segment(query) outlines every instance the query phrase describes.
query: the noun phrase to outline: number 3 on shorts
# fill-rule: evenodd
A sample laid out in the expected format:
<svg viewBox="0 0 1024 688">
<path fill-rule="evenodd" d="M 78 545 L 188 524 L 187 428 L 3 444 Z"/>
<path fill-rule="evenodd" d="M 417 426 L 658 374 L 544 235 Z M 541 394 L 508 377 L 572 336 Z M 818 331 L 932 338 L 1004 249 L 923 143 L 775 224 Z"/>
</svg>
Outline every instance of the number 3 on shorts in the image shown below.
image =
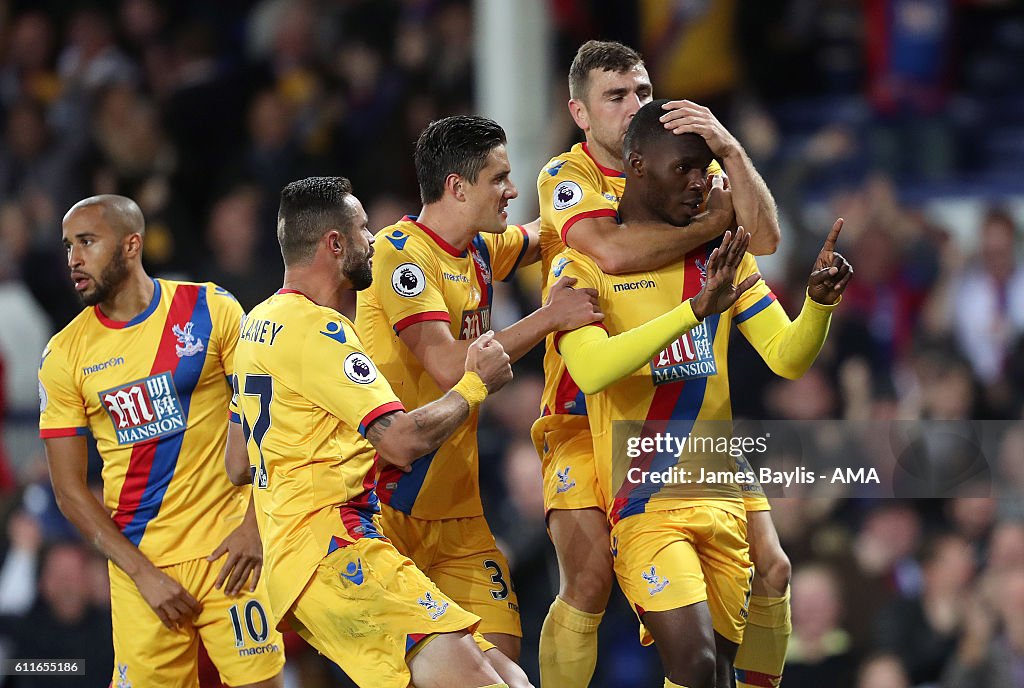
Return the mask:
<svg viewBox="0 0 1024 688">
<path fill-rule="evenodd" d="M 493 589 L 489 590 L 493 599 L 498 601 L 506 599 L 509 595 L 510 589 L 509 585 L 506 581 L 501 567 L 496 561 L 488 559 L 483 562 L 484 567 L 492 574 L 490 578 L 491 582 L 500 587 L 497 590 Z"/>
</svg>

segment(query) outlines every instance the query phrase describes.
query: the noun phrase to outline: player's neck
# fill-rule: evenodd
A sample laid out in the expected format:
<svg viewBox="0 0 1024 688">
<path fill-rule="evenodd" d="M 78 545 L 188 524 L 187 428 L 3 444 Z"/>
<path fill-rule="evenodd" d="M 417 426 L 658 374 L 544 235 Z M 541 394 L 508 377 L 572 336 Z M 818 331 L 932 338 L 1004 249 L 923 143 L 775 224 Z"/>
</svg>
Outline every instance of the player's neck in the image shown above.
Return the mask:
<svg viewBox="0 0 1024 688">
<path fill-rule="evenodd" d="M 140 268 L 131 272 L 122 285 L 104 301 L 98 304 L 104 316 L 115 322 L 128 322 L 146 310 L 151 303 L 154 296 L 155 287 L 152 279 Z"/>
<path fill-rule="evenodd" d="M 656 215 L 652 210 L 644 205 L 638 195 L 629 193 L 630 186 L 628 184 L 619 203 L 618 210 L 620 222 L 624 224 L 646 222 L 662 222 L 661 218 Z"/>
<path fill-rule="evenodd" d="M 335 278 L 321 270 L 314 265 L 304 266 L 286 267 L 283 284 L 283 288 L 300 292 L 315 304 L 336 310 L 340 312 L 343 305 L 344 292 L 350 287 L 345 280 Z"/>
<path fill-rule="evenodd" d="M 616 153 L 607 149 L 599 143 L 588 136 L 586 144 L 587 151 L 592 158 L 601 166 L 621 173 L 623 170 L 623 165 L 620 153 Z"/>
<path fill-rule="evenodd" d="M 459 213 L 451 207 L 441 203 L 435 203 L 423 206 L 417 219 L 418 223 L 425 226 L 457 250 L 465 251 L 477 233 L 476 229 L 463 221 Z"/>
</svg>

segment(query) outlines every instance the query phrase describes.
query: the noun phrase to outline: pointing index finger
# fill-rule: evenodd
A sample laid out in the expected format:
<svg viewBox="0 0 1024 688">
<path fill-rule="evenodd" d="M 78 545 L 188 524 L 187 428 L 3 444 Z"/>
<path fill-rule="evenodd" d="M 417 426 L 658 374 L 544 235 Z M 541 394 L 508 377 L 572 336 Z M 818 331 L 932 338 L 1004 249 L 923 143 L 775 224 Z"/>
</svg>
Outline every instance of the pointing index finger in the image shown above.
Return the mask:
<svg viewBox="0 0 1024 688">
<path fill-rule="evenodd" d="M 844 223 L 844 218 L 838 218 L 834 224 L 831 231 L 826 239 L 823 247 L 823 251 L 831 252 L 834 251 L 835 245 Z"/>
</svg>

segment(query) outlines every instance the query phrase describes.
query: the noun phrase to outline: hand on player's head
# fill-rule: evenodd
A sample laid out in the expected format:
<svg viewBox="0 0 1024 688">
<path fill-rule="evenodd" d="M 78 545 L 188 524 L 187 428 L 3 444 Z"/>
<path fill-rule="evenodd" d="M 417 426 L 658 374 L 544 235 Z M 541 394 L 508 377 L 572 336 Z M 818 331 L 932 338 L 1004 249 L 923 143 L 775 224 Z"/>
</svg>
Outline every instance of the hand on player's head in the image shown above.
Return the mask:
<svg viewBox="0 0 1024 688">
<path fill-rule="evenodd" d="M 465 366 L 466 372 L 475 372 L 485 384 L 489 393 L 494 393 L 510 381 L 513 377 L 510 365 L 510 359 L 500 343 L 494 338 L 494 331 L 489 331 L 472 342 L 467 352 Z"/>
<path fill-rule="evenodd" d="M 760 274 L 756 273 L 749 276 L 739 285 L 732 284 L 738 269 L 749 245 L 750 235 L 741 225 L 734 233 L 726 231 L 720 246 L 713 250 L 708 259 L 706 270 L 706 281 L 700 292 L 693 299 L 691 304 L 695 315 L 700 319 L 728 310 L 736 301 L 740 295 L 755 284 L 760 278 Z"/>
<path fill-rule="evenodd" d="M 834 224 L 816 260 L 808 281 L 808 294 L 813 301 L 825 305 L 832 305 L 836 303 L 846 288 L 853 274 L 853 268 L 843 256 L 835 250 L 835 245 L 844 223 L 843 219 L 839 217 Z"/>
<path fill-rule="evenodd" d="M 717 157 L 726 157 L 740 149 L 739 143 L 708 108 L 688 100 L 666 102 L 662 107 L 666 111 L 660 118 L 664 127 L 675 134 L 696 133 L 702 136 Z"/>
</svg>

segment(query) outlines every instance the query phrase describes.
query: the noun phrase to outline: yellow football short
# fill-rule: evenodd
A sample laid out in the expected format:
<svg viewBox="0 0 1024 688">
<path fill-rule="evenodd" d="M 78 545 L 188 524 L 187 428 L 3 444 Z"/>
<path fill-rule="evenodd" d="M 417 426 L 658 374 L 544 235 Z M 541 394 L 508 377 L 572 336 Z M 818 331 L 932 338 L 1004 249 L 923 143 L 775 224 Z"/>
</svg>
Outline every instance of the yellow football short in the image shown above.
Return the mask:
<svg viewBox="0 0 1024 688">
<path fill-rule="evenodd" d="M 480 617 L 479 633 L 499 633 L 522 637 L 517 596 L 512 584 L 507 560 L 497 547 L 484 516 L 431 521 L 415 518 L 381 504 L 383 533 L 399 551 L 407 556 L 446 594 L 467 611 Z"/>
<path fill-rule="evenodd" d="M 542 462 L 543 496 L 546 513 L 554 509 L 569 510 L 591 508 L 605 510 L 605 500 L 598 481 L 591 431 L 585 416 L 567 417 L 567 421 L 553 424 L 550 418 L 542 418 L 532 427 L 531 435 Z"/>
<path fill-rule="evenodd" d="M 288 614 L 290 624 L 308 643 L 337 664 L 359 685 L 386 688 L 408 688 L 412 680 L 407 661 L 438 633 L 475 630 L 480 618 L 466 611 L 437 588 L 422 571 L 385 539 L 363 538 L 348 546 L 336 550 L 323 559 Z"/>
<path fill-rule="evenodd" d="M 715 630 L 728 640 L 740 643 L 745 627 L 753 567 L 749 559 L 745 521 L 727 511 L 711 506 L 695 506 L 676 510 L 647 512 L 624 518 L 613 526 L 611 533 L 615 572 L 621 589 L 639 617 L 648 611 L 665 611 L 707 600 Z M 654 641 L 646 630 L 641 626 L 641 642 L 646 645 Z"/>
<path fill-rule="evenodd" d="M 261 579 L 254 594 L 246 588 L 234 598 L 227 596 L 213 586 L 224 562 L 224 557 L 212 563 L 203 558 L 160 568 L 164 572 L 177 581 L 202 604 L 202 610 L 193 623 L 178 630 L 167 630 L 127 574 L 113 564 L 109 564 L 114 653 L 115 661 L 112 685 L 198 687 L 197 661 L 200 638 L 218 671 L 222 682 L 230 686 L 240 686 L 269 679 L 281 671 L 285 659 L 282 638 L 270 613 L 265 579 Z"/>
</svg>

